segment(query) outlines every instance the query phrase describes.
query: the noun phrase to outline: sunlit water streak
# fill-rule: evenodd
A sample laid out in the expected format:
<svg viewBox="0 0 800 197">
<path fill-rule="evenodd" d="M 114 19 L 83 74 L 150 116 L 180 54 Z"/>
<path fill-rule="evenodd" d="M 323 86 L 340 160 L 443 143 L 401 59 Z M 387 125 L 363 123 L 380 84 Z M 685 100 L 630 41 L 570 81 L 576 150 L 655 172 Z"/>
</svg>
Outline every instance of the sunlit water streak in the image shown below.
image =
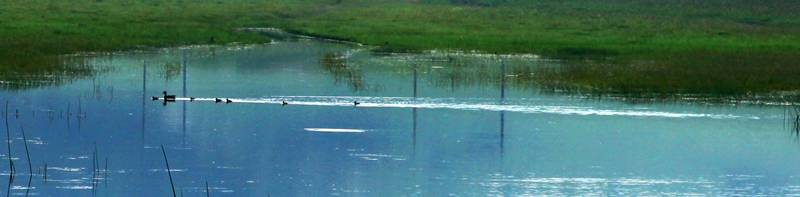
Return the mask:
<svg viewBox="0 0 800 197">
<path fill-rule="evenodd" d="M 358 129 L 346 129 L 328 128 L 305 128 L 304 130 L 308 131 L 317 132 L 324 132 L 343 133 L 361 133 L 366 132 L 366 130 Z"/>
<path fill-rule="evenodd" d="M 716 114 L 708 113 L 690 113 L 659 111 L 646 108 L 612 109 L 604 109 L 594 106 L 575 106 L 555 104 L 545 101 L 525 99 L 509 99 L 505 100 L 482 98 L 424 98 L 402 97 L 367 97 L 345 96 L 276 96 L 262 98 L 220 98 L 222 103 L 226 103 L 226 99 L 230 99 L 232 103 L 265 104 L 282 104 L 286 102 L 290 105 L 367 107 L 392 108 L 416 108 L 439 109 L 475 110 L 516 112 L 570 115 L 628 116 L 649 117 L 684 118 L 742 119 L 761 119 L 761 117 L 750 115 Z M 192 101 L 216 101 L 217 98 L 196 98 Z M 177 101 L 190 101 L 190 98 L 176 98 Z M 357 101 L 358 105 L 353 104 Z"/>
<path fill-rule="evenodd" d="M 537 177 L 533 175 L 529 177 L 516 177 L 497 174 L 488 179 L 476 180 L 476 184 L 497 189 L 491 191 L 488 196 L 497 196 L 516 195 L 527 196 L 531 195 L 562 196 L 569 195 L 590 196 L 702 196 L 751 196 L 758 193 L 749 193 L 753 188 L 718 188 L 726 183 L 702 178 L 694 179 L 668 178 L 654 179 L 639 177 L 600 178 L 584 177 Z M 762 178 L 764 176 L 737 175 L 727 175 L 730 176 L 739 177 L 741 181 Z M 509 187 L 520 188 L 522 190 L 507 191 L 501 192 L 500 189 Z M 792 185 L 781 190 L 796 191 Z M 652 191 L 653 187 L 663 188 L 661 191 Z"/>
</svg>

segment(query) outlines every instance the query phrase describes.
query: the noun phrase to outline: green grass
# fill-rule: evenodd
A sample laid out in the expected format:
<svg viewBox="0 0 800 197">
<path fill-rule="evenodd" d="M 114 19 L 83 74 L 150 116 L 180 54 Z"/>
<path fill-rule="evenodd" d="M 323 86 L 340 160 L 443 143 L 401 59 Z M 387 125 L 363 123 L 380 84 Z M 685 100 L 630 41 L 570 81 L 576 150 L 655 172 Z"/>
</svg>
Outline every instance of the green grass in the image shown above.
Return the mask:
<svg viewBox="0 0 800 197">
<path fill-rule="evenodd" d="M 102 52 L 193 44 L 208 44 L 213 36 L 216 43 L 241 42 L 245 43 L 268 42 L 268 38 L 232 29 L 246 22 L 266 20 L 280 7 L 262 6 L 265 2 L 253 1 L 236 1 L 237 4 L 218 1 L 185 1 L 83 0 L 72 1 L 42 0 L 27 1 L 17 0 L 2 0 L 0 4 L 0 79 L 15 84 L 11 89 L 29 87 L 30 81 L 24 77 L 42 76 L 55 73 L 75 73 L 76 75 L 62 74 L 66 76 L 86 77 L 89 72 L 71 72 L 71 70 L 80 70 L 91 69 L 91 65 L 77 64 L 64 65 L 65 58 L 58 55 L 86 52 Z M 235 10 L 248 12 L 245 16 Z"/>
<path fill-rule="evenodd" d="M 796 76 L 800 76 L 800 28 L 800 4 L 792 1 L 775 1 L 770 4 L 755 4 L 751 1 L 729 1 L 725 4 L 696 1 L 600 1 L 578 0 L 542 1 L 503 4 L 499 1 L 485 1 L 476 3 L 472 6 L 452 5 L 447 1 L 424 4 L 391 4 L 391 9 L 386 6 L 364 6 L 330 11 L 318 16 L 294 20 L 291 26 L 283 27 L 299 33 L 344 39 L 379 46 L 378 52 L 399 52 L 432 49 L 478 50 L 489 53 L 536 53 L 546 57 L 571 60 L 557 68 L 541 69 L 526 67 L 515 70 L 517 77 L 509 80 L 514 86 L 565 92 L 577 92 L 617 96 L 628 95 L 652 97 L 668 97 L 699 94 L 741 98 L 774 93 L 778 91 L 795 91 L 800 89 Z M 495 79 L 475 79 L 481 72 L 440 76 L 438 81 L 454 85 L 464 81 L 500 81 Z"/>
<path fill-rule="evenodd" d="M 235 42 L 246 43 L 268 42 L 270 38 L 234 29 L 242 27 L 278 27 L 290 32 L 351 41 L 377 46 L 375 52 L 402 52 L 435 49 L 477 50 L 489 53 L 535 53 L 551 58 L 578 60 L 590 59 L 595 62 L 558 70 L 558 83 L 597 89 L 632 90 L 646 89 L 653 92 L 760 93 L 799 90 L 800 86 L 794 79 L 800 67 L 800 3 L 790 0 L 757 1 L 747 0 L 707 1 L 681 0 L 546 0 L 529 1 L 475 0 L 460 1 L 440 0 L 405 1 L 401 0 L 147 0 L 1 0 L 0 5 L 0 73 L 7 79 L 44 72 L 60 72 L 58 55 L 89 51 L 112 51 L 194 44 L 208 44 L 213 36 L 216 44 Z M 653 62 L 645 70 L 630 66 L 638 62 Z M 609 72 L 615 73 L 613 78 L 602 75 Z M 597 66 L 610 63 L 615 66 Z"/>
<path fill-rule="evenodd" d="M 755 24 L 741 21 L 740 18 L 764 18 L 756 13 L 738 17 L 751 11 L 740 5 L 726 17 L 707 17 L 718 11 L 681 10 L 679 6 L 662 5 L 652 9 L 645 4 L 621 4 L 616 8 L 607 8 L 611 3 L 575 0 L 563 4 L 545 0 L 518 5 L 511 4 L 488 7 L 443 5 L 439 4 L 392 4 L 334 9 L 319 15 L 294 20 L 287 28 L 306 34 L 334 37 L 374 45 L 382 45 L 388 42 L 391 47 L 403 49 L 458 49 L 505 53 L 535 53 L 561 58 L 598 55 L 602 56 L 622 54 L 652 56 L 657 54 L 697 50 L 736 51 L 799 51 L 796 32 L 800 31 L 798 20 L 800 15 L 785 12 L 783 16 L 774 16 L 773 24 Z"/>
</svg>

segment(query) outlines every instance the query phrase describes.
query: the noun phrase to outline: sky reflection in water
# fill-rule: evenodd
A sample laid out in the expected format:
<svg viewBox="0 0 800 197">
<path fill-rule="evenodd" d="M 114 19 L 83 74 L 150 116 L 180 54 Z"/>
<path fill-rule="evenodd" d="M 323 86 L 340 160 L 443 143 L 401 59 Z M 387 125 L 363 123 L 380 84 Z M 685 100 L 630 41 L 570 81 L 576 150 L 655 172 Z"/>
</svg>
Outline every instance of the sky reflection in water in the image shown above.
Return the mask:
<svg viewBox="0 0 800 197">
<path fill-rule="evenodd" d="M 485 56 L 455 63 L 419 57 L 416 84 L 414 78 L 414 59 L 406 55 L 377 56 L 345 45 L 300 41 L 248 46 L 220 46 L 124 53 L 94 58 L 95 65 L 111 68 L 109 72 L 69 84 L 1 93 L 9 103 L 9 131 L 11 152 L 17 175 L 9 187 L 11 195 L 66 196 L 145 196 L 167 196 L 172 193 L 161 148 L 164 144 L 177 192 L 187 196 L 205 196 L 207 180 L 211 196 L 469 196 L 579 195 L 583 196 L 798 195 L 799 145 L 783 125 L 783 108 L 767 106 L 735 106 L 692 103 L 661 103 L 633 104 L 612 100 L 589 100 L 507 86 L 504 100 L 496 81 L 458 81 L 458 76 L 498 73 L 499 57 Z M 175 74 L 175 64 L 182 64 L 183 51 L 187 51 L 186 92 L 183 96 L 183 77 Z M 526 61 L 535 67 L 539 60 L 531 56 L 505 56 L 507 62 L 519 65 Z M 149 99 L 165 90 L 180 97 L 176 102 L 163 103 Z M 29 170 L 20 125 L 25 127 L 33 173 L 29 188 Z M 320 66 L 324 56 L 342 58 L 344 66 Z M 0 174 L 9 177 L 8 164 L 0 162 Z M 146 87 L 142 87 L 143 60 L 147 63 Z M 442 75 L 458 65 L 462 75 Z M 214 103 L 213 98 L 231 99 L 233 103 Z M 0 158 L 8 159 L 7 151 L 0 151 Z"/>
</svg>

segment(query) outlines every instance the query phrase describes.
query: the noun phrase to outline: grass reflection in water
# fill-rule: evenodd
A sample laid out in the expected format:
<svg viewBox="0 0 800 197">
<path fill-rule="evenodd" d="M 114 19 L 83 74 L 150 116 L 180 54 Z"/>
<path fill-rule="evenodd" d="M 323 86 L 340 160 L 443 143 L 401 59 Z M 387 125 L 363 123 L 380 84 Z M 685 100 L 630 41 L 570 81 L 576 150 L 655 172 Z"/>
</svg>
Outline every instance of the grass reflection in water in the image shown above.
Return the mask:
<svg viewBox="0 0 800 197">
<path fill-rule="evenodd" d="M 388 58 L 377 58 L 367 61 L 352 59 L 350 64 L 373 64 L 384 65 L 381 72 L 388 72 L 397 75 L 412 75 L 413 59 L 417 62 L 421 81 L 438 88 L 454 90 L 470 87 L 491 87 L 500 88 L 503 81 L 501 77 L 506 76 L 505 85 L 514 90 L 550 94 L 560 94 L 578 96 L 588 98 L 611 98 L 631 102 L 696 101 L 714 103 L 769 103 L 774 104 L 800 101 L 797 91 L 800 87 L 794 78 L 800 74 L 800 58 L 789 54 L 741 52 L 731 53 L 698 52 L 667 56 L 652 60 L 618 59 L 599 59 L 563 60 L 545 59 L 535 55 L 498 55 L 458 52 L 432 52 L 412 54 L 394 54 Z M 366 72 L 356 73 L 345 65 L 343 58 L 337 59 L 329 53 L 322 58 L 323 66 L 337 79 L 337 83 L 346 82 L 357 89 L 365 84 L 364 75 L 370 74 Z M 503 59 L 507 62 L 504 74 L 499 59 Z"/>
<path fill-rule="evenodd" d="M 0 89 L 7 91 L 12 91 L 36 88 L 47 86 L 62 85 L 68 84 L 82 78 L 92 77 L 98 74 L 108 72 L 110 68 L 105 68 L 96 66 L 86 61 L 84 57 L 76 56 L 59 56 L 39 59 L 35 66 L 25 66 L 19 67 L 4 65 L 0 65 Z"/>
</svg>

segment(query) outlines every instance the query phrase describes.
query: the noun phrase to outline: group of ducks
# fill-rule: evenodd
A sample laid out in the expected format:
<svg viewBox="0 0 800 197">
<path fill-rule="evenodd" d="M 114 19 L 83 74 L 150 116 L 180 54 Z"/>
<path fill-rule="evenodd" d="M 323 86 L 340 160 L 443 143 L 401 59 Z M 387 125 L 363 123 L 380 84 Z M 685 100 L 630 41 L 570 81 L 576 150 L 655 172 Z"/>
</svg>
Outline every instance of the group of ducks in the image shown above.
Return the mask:
<svg viewBox="0 0 800 197">
<path fill-rule="evenodd" d="M 174 95 L 169 95 L 165 90 L 163 93 L 164 97 L 162 99 L 165 101 L 174 101 L 176 100 L 176 96 Z M 217 103 L 222 102 L 222 99 L 218 98 L 215 98 L 215 102 Z M 226 98 L 225 101 L 226 103 L 230 103 L 234 101 L 231 100 Z M 159 98 L 155 96 L 152 96 L 152 100 L 159 100 Z M 194 97 L 190 97 L 190 101 L 194 101 L 195 99 Z"/>
<path fill-rule="evenodd" d="M 168 101 L 174 102 L 176 100 L 176 96 L 174 95 L 168 95 L 166 91 L 164 91 L 163 94 L 164 95 L 163 99 L 165 102 Z M 219 98 L 215 98 L 215 103 L 223 102 L 221 101 L 223 100 Z M 226 104 L 229 103 L 234 102 L 231 100 L 226 98 L 225 100 Z M 159 100 L 159 98 L 153 95 L 152 100 Z M 288 105 L 289 103 L 285 101 L 282 101 L 282 105 Z M 356 106 L 360 104 L 358 101 L 354 101 L 354 106 Z M 195 100 L 195 98 L 194 97 L 190 97 L 190 102 Z"/>
</svg>

